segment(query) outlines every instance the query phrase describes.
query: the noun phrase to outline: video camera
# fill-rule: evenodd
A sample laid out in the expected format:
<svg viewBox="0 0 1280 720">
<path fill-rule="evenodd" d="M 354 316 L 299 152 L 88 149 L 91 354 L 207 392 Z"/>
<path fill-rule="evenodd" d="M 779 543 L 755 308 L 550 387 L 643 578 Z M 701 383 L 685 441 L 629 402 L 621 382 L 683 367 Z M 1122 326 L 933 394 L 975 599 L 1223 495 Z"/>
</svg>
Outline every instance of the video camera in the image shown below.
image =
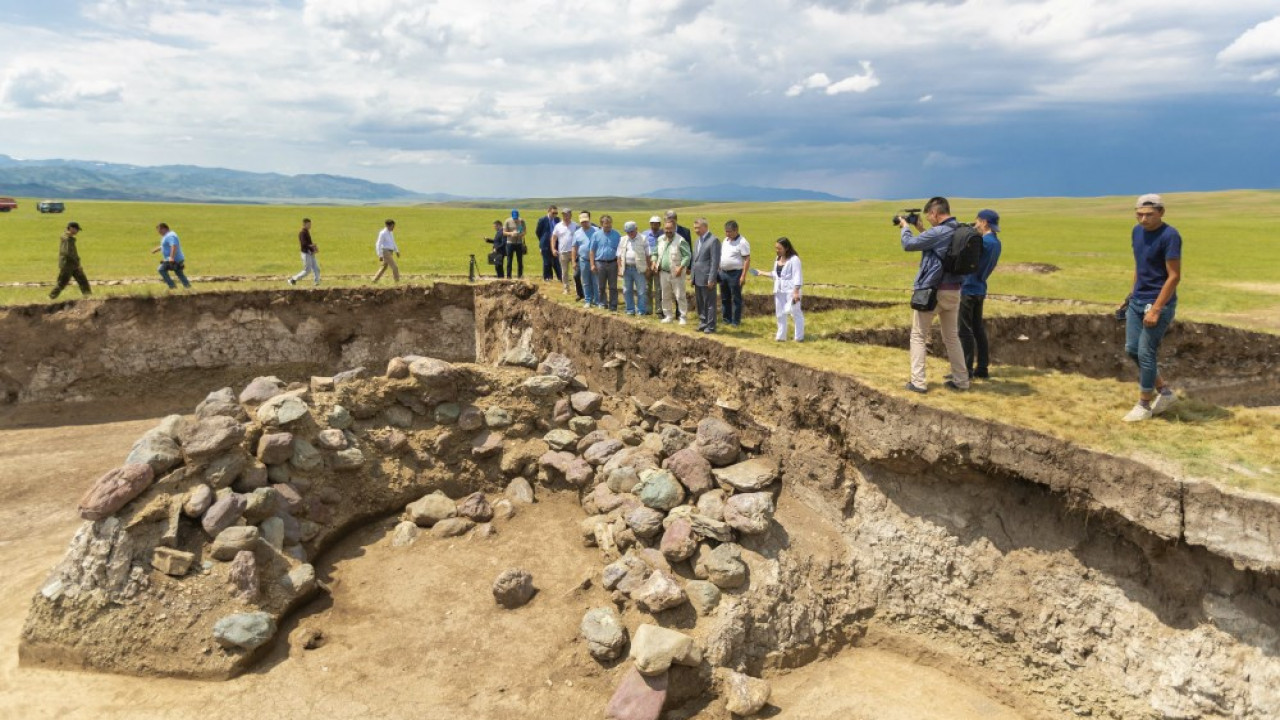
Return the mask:
<svg viewBox="0 0 1280 720">
<path fill-rule="evenodd" d="M 914 226 L 919 224 L 920 218 L 919 214 L 922 210 L 918 208 L 914 209 L 904 209 L 899 212 L 903 214 L 894 215 L 891 225 L 898 226 L 901 220 L 905 219 L 907 223 Z"/>
</svg>

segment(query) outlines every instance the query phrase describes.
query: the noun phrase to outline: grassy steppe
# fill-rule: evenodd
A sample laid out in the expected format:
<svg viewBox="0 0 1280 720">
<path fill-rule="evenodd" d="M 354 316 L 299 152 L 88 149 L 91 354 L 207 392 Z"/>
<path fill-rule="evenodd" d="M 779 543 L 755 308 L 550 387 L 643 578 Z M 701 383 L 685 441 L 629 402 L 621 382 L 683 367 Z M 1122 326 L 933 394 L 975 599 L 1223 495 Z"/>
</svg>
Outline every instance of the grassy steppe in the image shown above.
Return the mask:
<svg viewBox="0 0 1280 720">
<path fill-rule="evenodd" d="M 46 302 L 47 286 L 55 277 L 58 236 L 67 221 L 81 222 L 80 251 L 91 281 L 144 278 L 146 283 L 95 287 L 97 294 L 164 293 L 155 271 L 156 222 L 165 220 L 182 236 L 190 276 L 250 276 L 239 283 L 197 283 L 196 290 L 282 286 L 284 277 L 300 269 L 295 236 L 302 216 L 312 217 L 326 285 L 364 284 L 377 268 L 372 245 L 385 217 L 397 219 L 402 271 L 417 278 L 466 275 L 469 253 L 483 261 L 492 220 L 506 216 L 508 209 L 440 206 L 386 207 L 189 205 L 74 201 L 64 215 L 38 215 L 34 199 L 23 199 L 19 210 L 0 215 L 0 304 Z M 1135 385 L 1022 368 L 999 368 L 996 379 L 963 396 L 934 392 L 917 400 L 976 416 L 1019 424 L 1101 450 L 1136 457 L 1178 473 L 1213 477 L 1251 488 L 1280 492 L 1280 444 L 1273 442 L 1280 420 L 1274 409 L 1220 408 L 1188 400 L 1171 417 L 1135 427 L 1117 421 L 1133 401 Z M 1092 198 L 953 199 L 955 214 L 966 221 L 984 206 L 1000 211 L 1004 252 L 991 293 L 1089 303 L 1078 312 L 1099 312 L 1120 302 L 1131 281 L 1132 196 Z M 1279 191 L 1235 191 L 1166 195 L 1167 219 L 1184 237 L 1184 280 L 1179 292 L 1179 317 L 1273 332 L 1280 331 L 1280 246 L 1268 232 L 1280 219 Z M 904 301 L 919 255 L 902 252 L 889 218 L 905 205 L 920 206 L 923 200 L 826 203 L 716 204 L 678 208 L 684 225 L 705 214 L 717 232 L 727 218 L 738 219 L 759 263 L 772 255 L 772 239 L 789 236 L 801 254 L 810 293 Z M 907 366 L 906 349 L 864 347 L 820 339 L 821 335 L 854 326 L 883 327 L 908 324 L 909 311 L 901 309 L 833 312 L 809 316 L 810 343 L 800 346 L 772 343 L 772 317 L 749 318 L 739 333 L 721 334 L 721 340 L 857 376 L 887 392 L 900 393 Z M 1065 310 L 1060 304 L 987 301 L 988 315 L 1023 314 Z M 616 225 L 633 218 L 644 227 L 652 209 L 614 211 Z M 1012 271 L 1018 263 L 1048 263 L 1060 269 L 1049 274 Z M 536 250 L 526 258 L 526 278 L 541 275 Z M 520 207 L 532 231 L 543 207 Z M 597 216 L 611 209 L 567 200 L 576 210 L 589 209 Z M 931 359 L 930 377 L 937 382 L 946 369 Z M 770 285 L 758 279 L 749 288 L 767 294 Z M 63 298 L 79 296 L 72 286 Z"/>
</svg>

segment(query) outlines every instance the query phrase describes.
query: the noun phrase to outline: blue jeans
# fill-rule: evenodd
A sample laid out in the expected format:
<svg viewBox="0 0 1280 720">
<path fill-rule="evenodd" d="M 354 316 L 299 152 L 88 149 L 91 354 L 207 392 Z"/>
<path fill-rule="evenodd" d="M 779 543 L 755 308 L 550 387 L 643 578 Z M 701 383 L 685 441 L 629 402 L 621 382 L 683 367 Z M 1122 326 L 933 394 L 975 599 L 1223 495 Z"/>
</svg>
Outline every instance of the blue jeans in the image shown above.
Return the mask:
<svg viewBox="0 0 1280 720">
<path fill-rule="evenodd" d="M 625 265 L 624 270 L 624 291 L 625 309 L 627 313 L 647 314 L 647 297 L 646 280 L 644 270 L 634 265 Z"/>
<path fill-rule="evenodd" d="M 723 311 L 723 319 L 726 324 L 735 325 L 740 324 L 743 305 L 741 280 L 744 271 L 740 269 L 730 271 L 720 270 L 718 275 Z"/>
<path fill-rule="evenodd" d="M 174 282 L 170 277 L 168 272 L 172 271 L 185 288 L 190 288 L 190 284 L 184 273 L 185 263 L 181 262 L 172 263 L 166 262 L 161 262 L 158 269 L 160 275 L 167 286 L 171 289 L 176 287 Z"/>
<path fill-rule="evenodd" d="M 595 274 L 591 269 L 589 260 L 584 259 L 579 259 L 579 269 L 583 293 L 583 298 L 588 306 L 597 304 L 597 300 L 596 281 Z"/>
<path fill-rule="evenodd" d="M 1153 327 L 1145 327 L 1143 323 L 1144 309 L 1147 303 L 1131 298 L 1126 313 L 1126 335 L 1125 350 L 1138 366 L 1140 390 L 1144 393 L 1155 393 L 1157 379 L 1159 375 L 1157 357 L 1159 346 L 1168 328 L 1174 319 L 1176 308 L 1176 299 L 1170 302 L 1161 310 L 1157 324 Z"/>
</svg>

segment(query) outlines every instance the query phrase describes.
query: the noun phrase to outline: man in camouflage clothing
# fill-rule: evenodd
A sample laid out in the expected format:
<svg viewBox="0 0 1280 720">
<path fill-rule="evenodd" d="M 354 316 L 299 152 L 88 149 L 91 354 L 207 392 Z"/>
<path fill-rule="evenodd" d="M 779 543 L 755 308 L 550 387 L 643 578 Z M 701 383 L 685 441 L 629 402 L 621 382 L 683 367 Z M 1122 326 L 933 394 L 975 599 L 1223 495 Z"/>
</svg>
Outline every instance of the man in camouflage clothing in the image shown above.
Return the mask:
<svg viewBox="0 0 1280 720">
<path fill-rule="evenodd" d="M 83 296 L 91 294 L 89 282 L 82 268 L 80 259 L 76 245 L 76 236 L 81 229 L 78 222 L 69 222 L 61 238 L 59 256 L 59 273 L 55 287 L 50 293 L 50 299 L 56 299 L 64 288 L 70 283 L 71 279 L 75 279 Z"/>
</svg>

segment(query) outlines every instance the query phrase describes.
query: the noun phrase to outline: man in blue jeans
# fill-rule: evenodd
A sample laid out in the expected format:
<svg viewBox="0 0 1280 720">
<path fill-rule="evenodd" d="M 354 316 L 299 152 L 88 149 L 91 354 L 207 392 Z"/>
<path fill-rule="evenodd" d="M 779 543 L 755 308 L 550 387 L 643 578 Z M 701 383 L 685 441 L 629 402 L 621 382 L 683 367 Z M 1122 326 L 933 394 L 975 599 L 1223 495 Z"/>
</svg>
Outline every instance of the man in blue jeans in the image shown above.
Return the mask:
<svg viewBox="0 0 1280 720">
<path fill-rule="evenodd" d="M 722 243 L 718 279 L 723 309 L 722 319 L 727 326 L 734 327 L 740 326 L 743 306 L 742 288 L 750 268 L 750 247 L 746 238 L 740 235 L 738 223 L 734 220 L 730 220 L 725 223 L 725 237 Z"/>
<path fill-rule="evenodd" d="M 1139 402 L 1122 419 L 1127 422 L 1140 422 L 1165 412 L 1176 402 L 1176 398 L 1159 371 L 1157 357 L 1159 346 L 1175 315 L 1177 299 L 1176 290 L 1180 280 L 1182 239 L 1177 230 L 1162 221 L 1165 210 L 1161 196 L 1146 193 L 1137 199 L 1135 211 L 1138 224 L 1132 229 L 1132 247 L 1135 259 L 1134 282 L 1126 313 L 1126 352 L 1139 367 Z"/>
</svg>

